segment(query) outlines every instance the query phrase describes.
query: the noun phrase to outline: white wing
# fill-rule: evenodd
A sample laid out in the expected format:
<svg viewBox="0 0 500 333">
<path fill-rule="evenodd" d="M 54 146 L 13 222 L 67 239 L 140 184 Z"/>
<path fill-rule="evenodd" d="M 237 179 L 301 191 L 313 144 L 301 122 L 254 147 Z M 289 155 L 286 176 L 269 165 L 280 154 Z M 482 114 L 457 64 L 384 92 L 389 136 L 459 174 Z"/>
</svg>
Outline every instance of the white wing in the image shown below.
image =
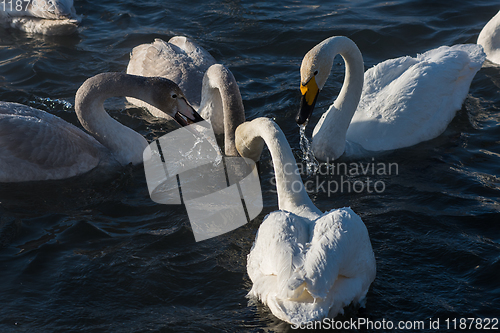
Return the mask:
<svg viewBox="0 0 500 333">
<path fill-rule="evenodd" d="M 410 146 L 436 137 L 444 131 L 462 105 L 468 93 L 471 82 L 475 74 L 481 67 L 485 59 L 481 46 L 472 44 L 449 47 L 445 46 L 427 52 L 414 58 L 406 57 L 388 60 L 366 71 L 363 92 L 360 103 L 353 117 L 347 132 L 347 140 L 361 144 L 365 149 L 374 151 L 395 149 Z"/>
<path fill-rule="evenodd" d="M 247 269 L 253 285 L 250 295 L 258 296 L 271 310 L 277 317 L 290 323 L 306 322 L 322 318 L 330 314 L 334 316 L 352 302 L 357 303 L 363 299 L 375 277 L 376 268 L 374 255 L 366 228 L 360 218 L 349 207 L 326 213 L 316 220 L 314 224 L 293 214 L 281 211 L 269 214 L 261 225 L 254 245 L 248 257 Z M 311 227 L 313 227 L 313 234 L 311 238 Z"/>
<path fill-rule="evenodd" d="M 0 102 L 0 182 L 12 182 L 67 178 L 90 170 L 96 166 L 100 161 L 102 145 L 93 138 L 74 126 L 57 117 L 45 112 L 23 105 L 15 103 Z"/>
<path fill-rule="evenodd" d="M 351 303 L 359 303 L 365 296 L 371 283 L 375 279 L 376 269 L 375 260 L 367 229 L 359 216 L 354 213 L 350 208 L 343 208 L 327 212 L 317 220 L 315 224 L 312 239 L 305 255 L 303 267 L 298 268 L 290 280 L 289 288 L 290 292 L 298 288 L 302 292 L 294 294 L 301 296 L 294 301 L 304 301 L 301 307 L 290 307 L 288 315 L 296 320 L 305 321 L 319 319 L 328 315 L 334 317 Z M 305 302 L 304 290 L 310 298 Z"/>
<path fill-rule="evenodd" d="M 281 298 L 286 298 L 286 288 L 289 280 L 296 267 L 302 266 L 303 253 L 304 247 L 308 240 L 309 236 L 308 226 L 304 219 L 297 216 L 292 213 L 281 211 L 271 213 L 265 218 L 260 227 L 253 247 L 248 256 L 247 265 L 247 271 L 253 283 L 252 289 L 250 295 L 256 296 L 265 302 L 277 296 Z"/>
</svg>

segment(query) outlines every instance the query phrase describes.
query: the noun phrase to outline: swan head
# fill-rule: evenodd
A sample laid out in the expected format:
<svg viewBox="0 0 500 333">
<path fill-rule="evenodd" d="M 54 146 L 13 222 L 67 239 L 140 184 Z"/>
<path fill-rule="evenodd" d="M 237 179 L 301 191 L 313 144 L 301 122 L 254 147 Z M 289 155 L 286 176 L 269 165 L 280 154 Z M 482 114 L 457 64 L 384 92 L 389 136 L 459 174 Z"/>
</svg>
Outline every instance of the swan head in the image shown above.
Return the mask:
<svg viewBox="0 0 500 333">
<path fill-rule="evenodd" d="M 147 83 L 150 87 L 149 91 L 150 93 L 149 99 L 151 99 L 151 103 L 163 112 L 176 120 L 179 125 L 184 126 L 199 122 L 204 120 L 187 101 L 186 97 L 180 88 L 173 82 L 165 78 L 159 77 L 147 78 Z"/>
<path fill-rule="evenodd" d="M 300 125 L 305 123 L 310 117 L 314 109 L 319 92 L 324 86 L 329 75 L 333 64 L 333 59 L 327 47 L 327 39 L 314 47 L 304 56 L 300 70 L 301 77 L 300 88 L 302 97 L 301 98 L 300 108 L 295 121 Z"/>
<path fill-rule="evenodd" d="M 104 112 L 103 103 L 108 98 L 118 96 L 123 96 L 134 97 L 154 106 L 167 115 L 175 119 L 179 125 L 184 126 L 199 122 L 204 120 L 193 108 L 187 101 L 184 94 L 177 84 L 168 79 L 161 77 L 146 77 L 122 73 L 111 72 L 98 74 L 86 80 L 78 90 L 75 97 L 75 110 L 80 121 L 85 127 L 85 123 L 92 120 L 95 115 L 91 115 L 93 110 L 102 109 Z"/>
<path fill-rule="evenodd" d="M 235 142 L 236 148 L 241 156 L 245 158 L 249 158 L 258 163 L 261 154 L 264 147 L 265 142 L 263 138 L 255 133 L 255 129 L 252 127 L 257 125 L 260 121 L 259 118 L 251 122 L 244 122 L 238 126 L 235 132 Z"/>
</svg>

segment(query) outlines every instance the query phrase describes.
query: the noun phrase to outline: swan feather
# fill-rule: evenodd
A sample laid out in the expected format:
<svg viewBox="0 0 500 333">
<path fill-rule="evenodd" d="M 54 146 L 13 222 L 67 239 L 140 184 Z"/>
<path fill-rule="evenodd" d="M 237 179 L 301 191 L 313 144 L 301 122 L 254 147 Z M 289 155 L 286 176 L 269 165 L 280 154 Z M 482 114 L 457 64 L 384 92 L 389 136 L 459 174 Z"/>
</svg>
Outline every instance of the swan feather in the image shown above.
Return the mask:
<svg viewBox="0 0 500 333">
<path fill-rule="evenodd" d="M 309 198 L 304 187 L 296 187 L 301 181 L 292 151 L 283 133 L 274 122 L 266 118 L 260 118 L 241 124 L 236 131 L 236 145 L 241 155 L 257 160 L 262 149 L 261 140 L 265 141 L 272 156 L 278 193 L 279 211 L 268 214 L 260 225 L 254 244 L 247 258 L 247 272 L 253 284 L 248 296 L 256 297 L 269 307 L 273 314 L 280 319 L 295 324 L 318 320 L 327 316 L 334 317 L 350 304 L 362 304 L 376 273 L 376 264 L 367 229 L 360 217 L 349 208 L 334 209 L 322 214 Z M 288 172 L 282 172 L 286 165 Z"/>
<path fill-rule="evenodd" d="M 73 0 L 38 0 L 35 2 L 29 3 L 26 7 L 24 2 L 23 4 L 24 10 L 15 10 L 15 8 L 8 8 L 4 11 L 0 11 L 0 22 L 3 26 L 18 29 L 25 32 L 49 35 L 68 35 L 74 33 L 81 21 L 81 16 L 77 14 L 73 4 Z"/>
<path fill-rule="evenodd" d="M 248 295 L 257 297 L 269 306 L 276 317 L 291 323 L 306 322 L 320 319 L 327 316 L 334 317 L 350 304 L 362 302 L 376 273 L 375 260 L 367 230 L 360 217 L 349 208 L 330 210 L 314 221 L 308 220 L 286 211 L 273 212 L 266 217 L 260 227 L 253 247 L 248 257 L 247 271 L 254 285 Z"/>
<path fill-rule="evenodd" d="M 478 37 L 477 44 L 483 46 L 485 52 L 488 60 L 496 64 L 500 64 L 500 10 L 483 28 L 480 33 Z"/>
<path fill-rule="evenodd" d="M 140 45 L 134 48 L 131 53 L 127 73 L 144 76 L 158 76 L 167 78 L 178 84 L 181 89 L 190 103 L 195 109 L 199 108 L 201 100 L 201 85 L 204 74 L 209 67 L 216 63 L 215 59 L 205 50 L 194 43 L 186 37 L 177 36 L 172 38 L 167 42 L 157 38 L 153 43 Z M 135 99 L 128 98 L 131 103 L 145 107 L 140 103 L 136 103 Z"/>
<path fill-rule="evenodd" d="M 360 144 L 366 149 L 374 151 L 395 149 L 410 146 L 433 138 L 441 134 L 446 128 L 462 105 L 467 95 L 470 84 L 475 74 L 481 67 L 485 59 L 481 46 L 473 44 L 466 45 L 444 46 L 419 55 L 415 58 L 405 57 L 388 60 L 366 71 L 364 78 L 364 87 L 360 102 L 347 131 L 347 140 Z"/>
<path fill-rule="evenodd" d="M 53 115 L 21 104 L 5 102 L 0 102 L 0 182 L 17 182 L 25 179 L 40 180 L 67 178 L 90 170 L 97 166 L 102 156 L 102 145 L 93 138 L 76 127 Z"/>
</svg>

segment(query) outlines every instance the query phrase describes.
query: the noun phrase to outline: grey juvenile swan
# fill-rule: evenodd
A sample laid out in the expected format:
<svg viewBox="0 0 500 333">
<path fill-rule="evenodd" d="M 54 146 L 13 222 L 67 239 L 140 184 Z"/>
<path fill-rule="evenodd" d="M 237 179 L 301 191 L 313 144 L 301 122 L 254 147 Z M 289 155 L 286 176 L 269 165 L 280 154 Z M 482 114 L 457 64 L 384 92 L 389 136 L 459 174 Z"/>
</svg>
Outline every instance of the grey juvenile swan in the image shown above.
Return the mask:
<svg viewBox="0 0 500 333">
<path fill-rule="evenodd" d="M 103 106 L 104 101 L 108 98 L 116 96 L 132 96 L 146 101 L 174 118 L 182 126 L 202 120 L 187 102 L 180 88 L 170 80 L 156 77 L 150 78 L 119 73 L 102 73 L 86 80 L 77 91 L 75 101 L 75 110 L 79 120 L 83 126 L 91 135 L 89 135 L 73 125 L 51 114 L 22 104 L 7 102 L 0 102 L 0 182 L 18 182 L 67 178 L 88 172 L 97 166 L 101 160 L 109 159 L 113 162 L 122 165 L 142 163 L 143 152 L 148 143 L 142 135 L 123 125 L 107 114 Z"/>
<path fill-rule="evenodd" d="M 153 43 L 140 45 L 134 48 L 131 53 L 127 73 L 136 75 L 149 76 L 159 76 L 167 78 L 177 83 L 185 93 L 188 101 L 198 112 L 202 117 L 211 123 L 215 134 L 224 134 L 225 156 L 238 156 L 234 143 L 234 133 L 238 125 L 245 121 L 244 107 L 239 89 L 235 79 L 231 71 L 221 64 L 216 64 L 215 59 L 204 49 L 186 37 L 177 36 L 170 39 L 168 43 L 156 38 Z M 166 117 L 165 113 L 160 111 L 148 104 L 133 98 L 126 98 L 133 104 L 144 107 L 153 115 L 157 117 Z"/>
</svg>

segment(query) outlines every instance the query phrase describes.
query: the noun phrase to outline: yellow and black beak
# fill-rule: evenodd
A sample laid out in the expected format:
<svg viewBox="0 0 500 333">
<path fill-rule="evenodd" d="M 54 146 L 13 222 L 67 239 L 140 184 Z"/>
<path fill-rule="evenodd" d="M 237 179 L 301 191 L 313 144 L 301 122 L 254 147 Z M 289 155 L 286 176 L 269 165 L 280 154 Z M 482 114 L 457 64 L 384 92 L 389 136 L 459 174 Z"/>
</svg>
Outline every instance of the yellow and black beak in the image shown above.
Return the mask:
<svg viewBox="0 0 500 333">
<path fill-rule="evenodd" d="M 306 122 L 311 116 L 314 109 L 318 94 L 319 94 L 319 89 L 314 76 L 305 85 L 301 84 L 300 88 L 302 96 L 301 98 L 300 107 L 299 111 L 296 117 L 296 122 L 300 125 Z"/>
</svg>

